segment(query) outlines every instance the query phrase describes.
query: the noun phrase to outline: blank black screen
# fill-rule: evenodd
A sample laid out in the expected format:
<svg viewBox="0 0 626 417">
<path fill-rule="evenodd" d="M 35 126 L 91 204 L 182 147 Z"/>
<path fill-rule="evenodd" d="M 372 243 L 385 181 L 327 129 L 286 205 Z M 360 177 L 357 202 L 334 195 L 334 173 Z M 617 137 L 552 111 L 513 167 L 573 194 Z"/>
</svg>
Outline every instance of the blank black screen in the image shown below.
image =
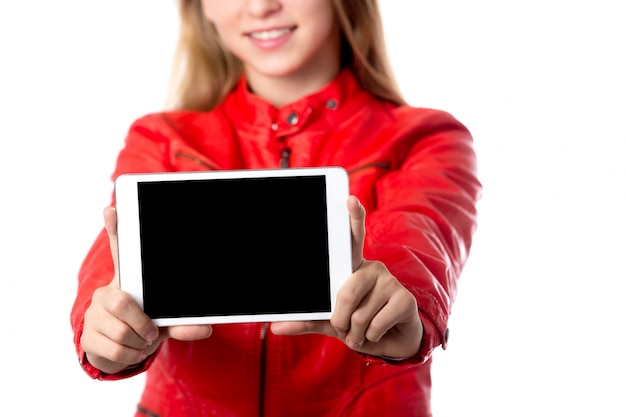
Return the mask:
<svg viewBox="0 0 626 417">
<path fill-rule="evenodd" d="M 330 290 L 325 177 L 320 176 L 287 177 L 144 182 L 138 184 L 144 311 L 152 318 L 319 312 L 330 311 Z"/>
</svg>

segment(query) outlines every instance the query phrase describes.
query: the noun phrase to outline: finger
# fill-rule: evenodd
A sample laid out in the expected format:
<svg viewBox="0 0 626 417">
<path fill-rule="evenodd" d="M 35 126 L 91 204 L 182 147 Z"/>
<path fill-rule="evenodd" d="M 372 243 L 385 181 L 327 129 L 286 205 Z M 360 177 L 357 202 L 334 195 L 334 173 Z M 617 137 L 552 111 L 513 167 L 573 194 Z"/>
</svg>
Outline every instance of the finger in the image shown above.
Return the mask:
<svg viewBox="0 0 626 417">
<path fill-rule="evenodd" d="M 365 219 L 366 213 L 364 208 L 356 196 L 352 195 L 348 197 L 347 206 L 349 212 L 350 218 L 352 249 L 352 268 L 354 272 L 361 266 L 364 261 L 363 255 L 363 251 L 365 235 Z"/>
<path fill-rule="evenodd" d="M 368 262 L 365 262 L 363 266 L 357 271 L 352 274 L 339 290 L 337 297 L 336 306 L 330 321 L 333 326 L 337 331 L 341 338 L 344 338 L 351 330 L 353 323 L 352 317 L 354 313 L 365 299 L 376 283 L 376 275 L 371 272 L 372 268 Z"/>
<path fill-rule="evenodd" d="M 88 357 L 89 362 L 95 365 L 100 364 L 100 366 L 111 366 L 114 364 L 122 364 L 125 366 L 132 365 L 140 362 L 146 358 L 149 353 L 143 348 L 135 348 L 120 344 L 100 333 L 94 333 L 88 336 L 84 334 L 81 340 L 81 344 Z"/>
<path fill-rule="evenodd" d="M 166 338 L 171 338 L 182 341 L 194 341 L 209 338 L 212 333 L 212 326 L 208 324 L 203 325 L 193 325 L 173 326 L 161 328 L 161 335 L 158 340 L 162 340 Z"/>
<path fill-rule="evenodd" d="M 338 333 L 328 320 L 317 320 L 313 321 L 299 321 L 279 322 L 275 322 L 270 325 L 271 332 L 277 335 L 290 335 L 313 334 L 322 334 L 333 337 L 339 337 Z"/>
<path fill-rule="evenodd" d="M 145 313 L 130 294 L 116 288 L 110 288 L 106 289 L 102 289 L 102 298 L 98 289 L 93 295 L 101 302 L 105 310 L 130 330 L 124 339 L 120 339 L 120 336 L 113 338 L 122 343 L 129 344 L 129 346 L 136 346 L 130 335 L 132 332 L 149 344 L 155 341 L 159 335 L 159 330 L 150 317 L 145 314 Z M 110 332 L 106 334 L 115 334 L 115 332 L 124 332 L 118 327 L 113 328 L 113 326 L 121 326 L 110 324 L 111 328 L 104 330 Z"/>
<path fill-rule="evenodd" d="M 353 312 L 350 317 L 350 326 L 345 338 L 345 342 L 351 349 L 359 349 L 366 341 L 366 335 L 373 323 L 373 320 L 377 314 L 385 305 L 385 299 L 377 296 L 374 292 L 369 292 L 363 299 L 361 303 Z M 377 329 L 371 329 L 376 335 L 379 330 Z"/>
<path fill-rule="evenodd" d="M 370 321 L 369 325 L 364 335 L 366 340 L 372 342 L 379 342 L 388 331 L 393 327 L 399 324 L 404 324 L 417 316 L 417 305 L 413 296 L 407 292 L 398 292 L 376 312 Z"/>
<path fill-rule="evenodd" d="M 93 330 L 104 336 L 109 340 L 119 345 L 138 350 L 144 349 L 152 344 L 159 334 L 156 333 L 149 337 L 143 337 L 136 332 L 131 326 L 115 317 L 111 315 L 110 318 L 100 318 L 97 325 Z M 150 338 L 152 340 L 146 340 Z"/>
<path fill-rule="evenodd" d="M 91 331 L 107 338 L 111 342 L 124 347 L 136 350 L 141 350 L 151 346 L 158 335 L 158 333 L 151 337 L 151 341 L 141 336 L 127 324 L 113 316 L 109 314 L 109 317 L 103 316 L 99 319 L 97 326 L 92 327 Z"/>
<path fill-rule="evenodd" d="M 113 262 L 114 266 L 114 276 L 113 281 L 116 286 L 119 286 L 118 250 L 117 231 L 117 223 L 116 212 L 115 207 L 109 206 L 104 209 L 103 214 L 104 218 L 105 226 L 109 240 L 110 249 Z"/>
<path fill-rule="evenodd" d="M 350 329 L 346 337 L 346 344 L 353 348 L 359 348 L 367 341 L 377 341 L 392 327 L 396 325 L 407 312 L 414 312 L 416 304 L 414 297 L 393 277 L 381 262 L 366 262 L 365 266 L 358 271 L 360 276 L 367 277 L 354 281 L 359 284 L 366 283 L 366 287 L 362 288 L 368 293 L 350 316 Z"/>
</svg>

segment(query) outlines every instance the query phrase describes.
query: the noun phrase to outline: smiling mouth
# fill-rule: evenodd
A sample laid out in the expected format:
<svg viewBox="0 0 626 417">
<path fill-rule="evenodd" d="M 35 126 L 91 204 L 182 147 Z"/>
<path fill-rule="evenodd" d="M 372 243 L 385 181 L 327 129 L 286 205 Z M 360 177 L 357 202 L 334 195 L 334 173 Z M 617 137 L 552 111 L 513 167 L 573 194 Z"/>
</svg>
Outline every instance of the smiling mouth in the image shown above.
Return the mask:
<svg viewBox="0 0 626 417">
<path fill-rule="evenodd" d="M 247 34 L 252 38 L 259 40 L 271 40 L 279 38 L 287 34 L 293 30 L 293 28 L 284 28 L 280 29 L 275 29 L 263 31 L 252 32 Z"/>
</svg>

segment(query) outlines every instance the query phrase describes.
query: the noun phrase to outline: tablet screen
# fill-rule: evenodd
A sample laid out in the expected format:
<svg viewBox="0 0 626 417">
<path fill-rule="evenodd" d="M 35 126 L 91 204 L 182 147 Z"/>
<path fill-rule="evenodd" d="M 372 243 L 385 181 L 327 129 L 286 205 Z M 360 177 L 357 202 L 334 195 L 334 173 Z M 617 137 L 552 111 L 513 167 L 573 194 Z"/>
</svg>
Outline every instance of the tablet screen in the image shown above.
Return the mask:
<svg viewBox="0 0 626 417">
<path fill-rule="evenodd" d="M 330 300 L 325 176 L 254 178 L 183 181 L 138 182 L 138 191 L 144 302 L 144 311 L 152 318 L 313 312 L 330 311 Z"/>
</svg>

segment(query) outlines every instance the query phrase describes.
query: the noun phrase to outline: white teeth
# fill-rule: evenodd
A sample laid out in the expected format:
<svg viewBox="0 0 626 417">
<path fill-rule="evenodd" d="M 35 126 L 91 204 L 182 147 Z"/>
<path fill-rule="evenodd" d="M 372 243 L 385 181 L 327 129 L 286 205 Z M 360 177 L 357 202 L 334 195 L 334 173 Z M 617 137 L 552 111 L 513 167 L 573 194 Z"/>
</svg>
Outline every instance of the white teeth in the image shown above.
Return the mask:
<svg viewBox="0 0 626 417">
<path fill-rule="evenodd" d="M 271 30 L 251 33 L 250 36 L 256 39 L 263 40 L 268 40 L 275 39 L 286 34 L 291 30 L 287 29 L 274 29 L 276 30 Z"/>
</svg>

